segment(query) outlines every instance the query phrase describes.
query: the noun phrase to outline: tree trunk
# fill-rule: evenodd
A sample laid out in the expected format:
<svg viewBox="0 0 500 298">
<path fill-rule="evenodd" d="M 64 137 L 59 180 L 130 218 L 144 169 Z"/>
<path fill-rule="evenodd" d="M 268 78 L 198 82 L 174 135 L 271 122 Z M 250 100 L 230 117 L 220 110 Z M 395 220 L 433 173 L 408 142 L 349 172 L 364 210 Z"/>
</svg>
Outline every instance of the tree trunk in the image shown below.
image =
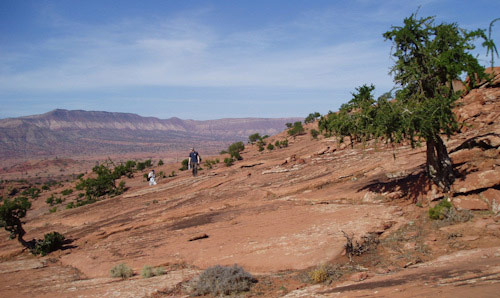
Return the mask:
<svg viewBox="0 0 500 298">
<path fill-rule="evenodd" d="M 428 175 L 434 183 L 440 187 L 444 191 L 449 191 L 451 186 L 455 179 L 455 175 L 453 169 L 452 163 L 447 151 L 446 147 L 442 139 L 439 135 L 434 135 L 426 140 L 427 152 L 426 170 Z"/>
</svg>

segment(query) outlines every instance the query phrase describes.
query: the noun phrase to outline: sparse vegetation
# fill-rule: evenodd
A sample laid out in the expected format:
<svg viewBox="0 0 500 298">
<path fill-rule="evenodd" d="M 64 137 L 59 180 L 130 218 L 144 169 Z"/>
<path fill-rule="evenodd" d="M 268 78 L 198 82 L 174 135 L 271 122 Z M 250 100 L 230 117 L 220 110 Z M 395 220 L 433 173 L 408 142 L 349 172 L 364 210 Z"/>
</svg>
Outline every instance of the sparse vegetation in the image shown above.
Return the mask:
<svg viewBox="0 0 500 298">
<path fill-rule="evenodd" d="M 311 129 L 310 133 L 313 138 L 316 139 L 317 139 L 317 138 L 319 134 L 319 132 L 315 129 Z"/>
<path fill-rule="evenodd" d="M 451 203 L 446 199 L 442 199 L 435 207 L 429 208 L 429 209 L 428 213 L 430 218 L 434 220 L 440 220 L 445 219 L 446 214 L 447 214 L 449 209 L 453 207 Z"/>
<path fill-rule="evenodd" d="M 158 162 L 158 166 L 160 166 L 164 165 L 164 163 L 162 159 L 161 158 Z"/>
<path fill-rule="evenodd" d="M 376 249 L 376 248 L 379 243 L 379 239 L 375 234 L 371 234 L 365 235 L 361 237 L 361 244 L 357 241 L 353 242 L 354 235 L 348 235 L 346 232 L 342 231 L 346 239 L 345 250 L 346 254 L 352 262 L 352 256 L 359 256 L 368 251 Z"/>
<path fill-rule="evenodd" d="M 236 265 L 230 267 L 218 266 L 211 267 L 205 270 L 192 284 L 192 294 L 197 296 L 202 295 L 207 295 L 209 294 L 214 296 L 225 295 L 236 295 L 245 291 L 249 291 L 252 285 L 258 281 L 251 275 L 242 268 Z"/>
<path fill-rule="evenodd" d="M 234 161 L 234 159 L 230 157 L 226 157 L 224 160 L 225 165 L 228 167 L 232 166 Z"/>
<path fill-rule="evenodd" d="M 133 270 L 123 263 L 120 264 L 114 267 L 110 270 L 111 277 L 115 277 L 125 279 L 132 277 L 134 274 Z"/>
<path fill-rule="evenodd" d="M 146 265 L 147 266 L 144 266 L 141 272 L 141 276 L 144 278 L 150 278 L 155 276 L 159 276 L 165 274 L 165 269 L 162 267 L 154 267 Z"/>
<path fill-rule="evenodd" d="M 180 171 L 184 171 L 188 170 L 188 165 L 189 159 L 186 159 L 182 160 L 181 164 L 181 168 L 179 168 Z"/>
<path fill-rule="evenodd" d="M 240 154 L 244 149 L 245 148 L 243 142 L 238 142 L 231 144 L 228 148 L 228 153 L 230 154 L 231 158 L 233 158 L 237 160 L 241 160 L 242 158 Z"/>
<path fill-rule="evenodd" d="M 73 193 L 73 189 L 66 189 L 61 192 L 61 193 L 63 196 L 67 196 Z"/>
<path fill-rule="evenodd" d="M 269 143 L 267 147 L 268 150 L 271 151 L 275 149 L 273 148 L 275 148 L 273 144 Z"/>
<path fill-rule="evenodd" d="M 304 134 L 305 130 L 303 126 L 301 121 L 298 121 L 294 123 L 293 126 L 288 129 L 288 134 L 291 136 L 296 136 Z"/>
<path fill-rule="evenodd" d="M 219 163 L 219 160 L 217 159 L 215 160 L 206 160 L 204 163 L 205 167 L 209 169 L 212 169 L 215 164 Z"/>
<path fill-rule="evenodd" d="M 305 118 L 304 123 L 311 123 L 315 121 L 320 117 L 321 117 L 320 113 L 318 112 L 313 112 L 315 113 L 311 113 Z"/>
<path fill-rule="evenodd" d="M 47 255 L 51 252 L 61 249 L 64 243 L 65 237 L 61 234 L 57 232 L 50 232 L 52 233 L 45 234 L 43 240 L 37 240 L 33 249 L 31 250 L 33 254 L 37 255 L 39 254 L 43 256 Z"/>
<path fill-rule="evenodd" d="M 256 133 L 249 136 L 249 143 L 253 144 L 254 143 L 260 140 L 262 140 L 262 138 L 259 133 Z"/>
</svg>

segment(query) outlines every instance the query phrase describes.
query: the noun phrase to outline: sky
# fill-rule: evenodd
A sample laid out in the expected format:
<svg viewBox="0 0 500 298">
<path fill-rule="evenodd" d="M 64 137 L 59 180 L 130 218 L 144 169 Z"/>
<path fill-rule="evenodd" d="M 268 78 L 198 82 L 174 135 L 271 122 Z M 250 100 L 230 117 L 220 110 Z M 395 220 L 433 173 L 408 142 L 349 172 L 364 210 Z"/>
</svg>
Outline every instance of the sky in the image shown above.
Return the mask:
<svg viewBox="0 0 500 298">
<path fill-rule="evenodd" d="M 488 29 L 490 22 L 500 16 L 500 1 L 416 0 L 412 1 L 390 0 L 217 0 L 149 0 L 140 1 L 118 0 L 0 0 L 0 119 L 45 113 L 57 109 L 123 112 L 166 119 L 172 117 L 200 120 L 251 117 L 304 117 L 313 112 L 325 113 L 336 110 L 351 98 L 355 88 L 365 84 L 375 84 L 375 95 L 380 95 L 395 87 L 389 71 L 394 62 L 391 58 L 391 42 L 383 39 L 382 34 L 395 26 L 401 26 L 404 19 L 418 10 L 418 16 L 435 16 L 437 23 L 456 23 L 464 29 Z M 480 46 L 475 50 L 481 65 L 489 65 L 486 50 Z M 500 20 L 493 27 L 492 38 L 500 45 Z"/>
</svg>

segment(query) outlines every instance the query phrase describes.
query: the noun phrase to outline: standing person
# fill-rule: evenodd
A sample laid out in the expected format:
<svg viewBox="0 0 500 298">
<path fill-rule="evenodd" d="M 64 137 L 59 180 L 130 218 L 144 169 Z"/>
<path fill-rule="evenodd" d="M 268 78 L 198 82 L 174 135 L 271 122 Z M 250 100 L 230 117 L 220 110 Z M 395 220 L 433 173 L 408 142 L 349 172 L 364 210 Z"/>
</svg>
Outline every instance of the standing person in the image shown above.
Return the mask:
<svg viewBox="0 0 500 298">
<path fill-rule="evenodd" d="M 152 186 L 157 184 L 155 180 L 155 172 L 153 169 L 148 175 L 149 185 Z"/>
<path fill-rule="evenodd" d="M 200 162 L 200 157 L 197 151 L 196 152 L 194 148 L 191 148 L 191 151 L 189 155 L 188 165 L 192 170 L 193 176 L 195 176 L 197 175 L 198 165 Z"/>
</svg>

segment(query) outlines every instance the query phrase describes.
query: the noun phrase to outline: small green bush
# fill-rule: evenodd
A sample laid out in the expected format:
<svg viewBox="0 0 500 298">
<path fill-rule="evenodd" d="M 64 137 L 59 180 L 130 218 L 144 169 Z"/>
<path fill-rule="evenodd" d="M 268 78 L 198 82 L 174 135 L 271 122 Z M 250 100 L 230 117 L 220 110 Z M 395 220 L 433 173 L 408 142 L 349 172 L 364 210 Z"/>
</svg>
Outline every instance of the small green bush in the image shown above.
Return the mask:
<svg viewBox="0 0 500 298">
<path fill-rule="evenodd" d="M 126 265 L 127 264 L 122 263 L 114 267 L 110 270 L 110 273 L 112 277 L 119 277 L 123 279 L 129 278 L 133 276 L 134 274 L 133 270 Z"/>
<path fill-rule="evenodd" d="M 192 291 L 195 296 L 211 294 L 213 296 L 238 294 L 245 291 L 249 291 L 252 285 L 258 281 L 255 278 L 240 267 L 236 265 L 229 267 L 224 267 L 218 265 L 207 269 L 199 276 L 192 286 Z"/>
<path fill-rule="evenodd" d="M 164 163 L 162 159 L 161 158 L 158 162 L 158 166 L 160 166 L 164 165 Z"/>
<path fill-rule="evenodd" d="M 63 196 L 67 196 L 73 193 L 73 189 L 66 189 L 61 192 L 61 193 Z"/>
<path fill-rule="evenodd" d="M 232 166 L 234 161 L 233 158 L 229 157 L 226 157 L 224 160 L 225 165 L 228 167 Z"/>
<path fill-rule="evenodd" d="M 49 209 L 50 214 L 51 213 L 55 213 L 57 210 L 57 206 L 53 206 L 55 207 Z"/>
<path fill-rule="evenodd" d="M 310 131 L 312 137 L 315 139 L 317 139 L 317 138 L 319 134 L 319 132 L 317 130 L 313 129 Z"/>
<path fill-rule="evenodd" d="M 432 208 L 429 208 L 428 215 L 429 213 L 429 218 L 435 220 L 442 220 L 446 218 L 446 215 L 449 209 L 452 208 L 452 204 L 446 199 L 442 199 L 436 206 Z"/>
<path fill-rule="evenodd" d="M 32 253 L 36 255 L 40 254 L 40 255 L 44 256 L 52 252 L 62 248 L 65 238 L 63 235 L 57 232 L 50 232 L 52 233 L 45 234 L 43 240 L 37 240 L 35 245 L 33 249 L 32 248 Z"/>
<path fill-rule="evenodd" d="M 186 171 L 188 168 L 188 164 L 189 160 L 187 159 L 183 159 L 185 160 L 182 160 L 181 164 L 181 168 L 178 169 L 181 171 Z"/>
<path fill-rule="evenodd" d="M 258 141 L 259 140 L 263 139 L 262 138 L 259 133 L 255 133 L 249 136 L 249 143 L 253 143 L 252 144 Z"/>
<path fill-rule="evenodd" d="M 286 139 L 280 142 L 280 147 L 284 148 L 288 147 L 288 139 Z"/>
<path fill-rule="evenodd" d="M 144 278 L 150 278 L 155 276 L 159 276 L 165 274 L 165 269 L 162 267 L 154 267 L 146 265 L 142 270 L 141 272 L 141 276 Z"/>
<path fill-rule="evenodd" d="M 305 130 L 300 121 L 296 121 L 290 129 L 289 127 L 288 134 L 291 136 L 296 136 L 304 134 Z"/>
<path fill-rule="evenodd" d="M 271 151 L 274 150 L 274 145 L 270 143 L 269 145 L 268 143 L 267 149 Z"/>
</svg>

